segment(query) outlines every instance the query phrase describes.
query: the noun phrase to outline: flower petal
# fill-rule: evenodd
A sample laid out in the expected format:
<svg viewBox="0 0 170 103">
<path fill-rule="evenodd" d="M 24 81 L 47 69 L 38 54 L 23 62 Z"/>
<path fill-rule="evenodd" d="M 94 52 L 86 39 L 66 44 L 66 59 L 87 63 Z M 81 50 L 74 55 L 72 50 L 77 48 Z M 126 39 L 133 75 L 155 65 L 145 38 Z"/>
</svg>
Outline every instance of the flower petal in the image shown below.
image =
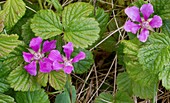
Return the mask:
<svg viewBox="0 0 170 103">
<path fill-rule="evenodd" d="M 30 42 L 29 47 L 31 47 L 35 52 L 39 52 L 38 51 L 40 47 L 42 42 L 42 38 L 40 37 L 36 37 L 38 38 L 33 38 Z"/>
<path fill-rule="evenodd" d="M 34 57 L 34 55 L 30 53 L 24 52 L 23 53 L 23 57 L 26 62 L 30 63 L 32 58 Z"/>
<path fill-rule="evenodd" d="M 63 61 L 62 57 L 59 51 L 57 50 L 53 50 L 49 53 L 48 58 L 52 61 L 64 62 Z"/>
<path fill-rule="evenodd" d="M 70 57 L 73 51 L 73 46 L 72 42 L 67 42 L 69 43 L 63 46 L 65 54 L 66 54 L 66 58 L 69 59 L 70 59 Z"/>
<path fill-rule="evenodd" d="M 162 26 L 162 20 L 160 16 L 155 15 L 149 23 L 152 28 L 158 28 Z"/>
<path fill-rule="evenodd" d="M 84 52 L 80 51 L 80 53 L 73 58 L 72 63 L 78 62 L 80 60 L 85 59 L 86 55 Z"/>
<path fill-rule="evenodd" d="M 146 21 L 152 13 L 154 13 L 153 7 L 152 4 L 148 3 L 149 4 L 143 4 L 141 8 L 140 9 L 140 10 L 142 13 L 145 20 Z"/>
<path fill-rule="evenodd" d="M 137 32 L 141 27 L 141 26 L 132 22 L 130 21 L 132 20 L 128 20 L 125 24 L 124 27 L 125 31 L 129 32 L 133 32 L 131 33 L 136 34 Z"/>
<path fill-rule="evenodd" d="M 142 42 L 146 42 L 147 39 L 149 35 L 149 31 L 147 29 L 143 29 L 140 34 L 139 36 L 138 34 L 138 39 Z"/>
<path fill-rule="evenodd" d="M 56 70 L 57 71 L 65 67 L 64 66 L 64 65 L 59 63 L 58 61 L 54 61 L 53 64 L 53 70 Z"/>
<path fill-rule="evenodd" d="M 44 42 L 43 46 L 42 53 L 48 52 L 56 48 L 56 40 L 48 41 L 48 40 Z"/>
<path fill-rule="evenodd" d="M 63 69 L 66 74 L 69 74 L 73 71 L 74 67 L 72 66 L 65 66 Z"/>
<path fill-rule="evenodd" d="M 139 8 L 135 6 L 131 6 L 133 7 L 127 7 L 125 10 L 125 12 L 129 18 L 133 21 L 141 22 L 140 11 L 139 13 Z"/>
<path fill-rule="evenodd" d="M 39 64 L 40 68 L 40 72 L 47 73 L 51 72 L 52 68 L 52 64 L 53 62 L 51 60 L 47 58 L 42 58 L 44 59 L 40 61 Z"/>
<path fill-rule="evenodd" d="M 31 63 L 25 66 L 24 67 L 27 72 L 31 75 L 36 76 L 37 72 L 36 67 L 36 61 L 32 61 Z"/>
</svg>

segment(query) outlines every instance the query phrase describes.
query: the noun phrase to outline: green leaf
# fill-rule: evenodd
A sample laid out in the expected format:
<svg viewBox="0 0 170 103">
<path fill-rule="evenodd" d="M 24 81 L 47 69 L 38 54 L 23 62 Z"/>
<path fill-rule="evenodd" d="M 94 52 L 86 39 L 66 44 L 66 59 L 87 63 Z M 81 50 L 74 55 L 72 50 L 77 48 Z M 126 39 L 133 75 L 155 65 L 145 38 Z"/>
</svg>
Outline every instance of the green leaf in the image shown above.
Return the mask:
<svg viewBox="0 0 170 103">
<path fill-rule="evenodd" d="M 138 61 L 138 58 L 136 58 L 138 53 L 138 51 L 140 47 L 141 43 L 140 42 L 137 38 L 135 38 L 131 40 L 123 40 L 121 43 L 121 47 L 119 47 L 123 49 L 123 54 L 122 55 L 123 57 L 122 58 L 124 63 L 126 63 L 130 61 L 130 60 L 133 61 Z"/>
<path fill-rule="evenodd" d="M 75 87 L 70 84 L 70 86 L 68 82 L 67 81 L 64 92 L 60 94 L 57 95 L 55 99 L 55 103 L 76 103 L 76 92 Z"/>
<path fill-rule="evenodd" d="M 170 20 L 168 19 L 164 19 L 166 20 L 163 20 L 162 32 L 166 35 L 168 35 L 170 38 Z"/>
<path fill-rule="evenodd" d="M 2 15 L 2 11 L 0 11 L 0 32 L 2 32 L 4 27 L 4 23 L 5 17 L 6 16 Z"/>
<path fill-rule="evenodd" d="M 118 91 L 114 97 L 114 102 L 112 103 L 134 103 L 132 99 L 126 92 Z"/>
<path fill-rule="evenodd" d="M 116 84 L 117 82 L 117 87 L 119 91 L 122 91 L 127 92 L 131 97 L 133 93 L 132 88 L 133 88 L 132 85 L 132 81 L 127 72 L 122 72 L 124 73 L 119 73 L 117 77 L 117 81 Z"/>
<path fill-rule="evenodd" d="M 5 56 L 9 54 L 20 42 L 18 39 L 18 36 L 13 34 L 12 35 L 8 35 L 2 34 L 0 36 L 0 58 Z"/>
<path fill-rule="evenodd" d="M 38 72 L 37 81 L 40 85 L 45 86 L 43 87 L 47 86 L 48 78 L 48 74 L 46 73 Z"/>
<path fill-rule="evenodd" d="M 76 103 L 76 92 L 75 85 L 74 87 L 71 83 L 71 81 L 67 80 L 65 87 L 66 90 L 68 91 L 70 98 L 71 103 Z M 67 76 L 67 78 L 68 78 L 68 77 Z"/>
<path fill-rule="evenodd" d="M 93 18 L 86 17 L 92 13 L 93 8 L 92 5 L 91 5 L 87 3 L 77 2 L 78 3 L 71 4 L 64 8 L 64 10 L 62 16 L 62 21 L 64 28 L 64 40 L 68 41 L 69 42 L 73 42 L 73 44 L 77 47 L 85 48 L 87 47 L 93 43 L 98 39 L 100 30 L 98 22 Z"/>
<path fill-rule="evenodd" d="M 58 16 L 51 10 L 41 10 L 36 13 L 38 14 L 35 14 L 31 22 L 32 22 L 31 27 L 32 31 L 34 32 L 36 36 L 39 36 L 43 38 L 43 39 L 47 39 L 53 37 L 62 33 L 62 23 L 61 25 L 60 20 L 59 16 Z"/>
<path fill-rule="evenodd" d="M 6 32 L 9 34 L 18 34 L 20 39 L 22 39 L 22 30 L 23 32 L 22 27 L 26 22 L 27 24 L 27 21 L 31 19 L 31 17 L 32 19 L 35 13 L 36 10 L 37 12 L 39 9 L 39 5 L 34 3 L 33 6 L 29 1 L 25 1 L 27 7 L 28 7 L 26 10 L 25 15 L 13 26 L 15 27 L 12 27 L 10 31 Z M 28 8 L 31 8 L 31 10 L 29 9 Z M 34 11 L 32 11 L 33 9 Z M 27 35 L 29 35 L 28 33 Z"/>
<path fill-rule="evenodd" d="M 153 71 L 148 69 L 144 69 L 144 67 L 137 62 L 135 62 L 131 61 L 131 62 L 126 63 L 126 68 L 128 75 L 129 73 L 129 78 L 131 78 L 133 89 L 133 91 L 134 95 L 139 96 L 141 98 L 145 99 L 149 98 L 153 98 L 157 92 L 158 82 L 158 76 L 152 72 Z"/>
<path fill-rule="evenodd" d="M 160 33 L 155 33 L 151 35 L 150 36 L 148 42 L 139 50 L 138 59 L 139 57 L 139 62 L 145 66 L 147 67 L 145 68 L 151 69 L 156 73 L 157 73 L 163 70 L 164 65 L 170 62 L 170 58 L 169 60 L 170 54 L 170 50 L 169 52 L 170 44 L 170 40 L 169 42 L 170 38 L 169 37 L 162 33 L 158 34 Z"/>
<path fill-rule="evenodd" d="M 63 89 L 66 82 L 66 74 L 61 70 L 59 71 L 55 72 L 57 71 L 51 71 L 49 75 L 49 84 L 56 90 L 62 90 Z"/>
<path fill-rule="evenodd" d="M 9 83 L 7 81 L 7 79 L 6 79 L 11 70 L 8 66 L 5 65 L 0 62 L 0 93 L 3 93 L 9 89 L 10 87 Z"/>
<path fill-rule="evenodd" d="M 3 62 L 4 64 L 9 66 L 9 67 L 13 68 L 13 69 L 17 67 L 24 62 L 24 61 L 22 54 L 23 56 L 22 52 L 24 51 L 26 51 L 28 50 L 24 47 L 27 47 L 23 42 L 15 48 L 10 54 L 9 52 L 9 55 L 3 58 Z"/>
<path fill-rule="evenodd" d="M 53 4 L 55 9 L 57 10 L 57 12 L 63 11 L 62 10 L 62 6 L 59 1 L 60 0 L 46 0 L 49 2 Z"/>
<path fill-rule="evenodd" d="M 31 23 L 31 20 L 28 20 L 22 27 L 22 35 L 20 36 L 22 36 L 25 43 L 28 44 L 29 44 L 31 39 L 36 36 L 34 34 L 30 27 Z"/>
<path fill-rule="evenodd" d="M 170 5 L 170 1 L 168 0 L 150 0 L 151 4 L 153 4 L 154 10 L 154 14 L 157 15 L 161 16 L 161 18 L 166 19 L 168 19 L 170 16 L 170 9 L 169 11 Z"/>
<path fill-rule="evenodd" d="M 142 5 L 147 3 L 147 1 L 142 0 L 138 0 L 134 2 L 133 1 L 133 5 L 139 7 L 139 9 Z"/>
<path fill-rule="evenodd" d="M 79 18 L 86 17 L 90 14 L 91 14 L 93 10 L 93 6 L 88 3 L 80 2 L 75 2 L 77 3 L 70 4 L 64 8 L 64 10 L 62 14 L 62 21 L 64 28 L 68 27 L 69 25 L 73 23 L 73 21 L 77 20 L 78 19 L 79 21 Z M 80 23 L 76 23 L 74 24 L 78 24 Z"/>
<path fill-rule="evenodd" d="M 9 52 L 9 55 L 3 58 L 3 62 L 5 65 L 9 65 L 9 67 L 14 68 L 18 67 L 18 66 L 24 62 L 24 60 L 22 54 L 23 56 L 22 52 L 25 51 L 27 51 L 26 47 L 25 49 L 26 46 L 23 42 L 15 48 L 10 54 Z"/>
<path fill-rule="evenodd" d="M 3 94 L 0 93 L 0 103 L 15 103 L 14 100 L 15 99 L 7 95 Z"/>
<path fill-rule="evenodd" d="M 98 8 L 96 11 L 95 19 L 98 21 L 100 29 L 102 29 L 100 31 L 100 35 L 104 35 L 102 34 L 106 31 L 107 27 L 107 24 L 109 20 L 109 15 L 110 14 L 106 13 L 105 12 L 102 8 Z"/>
<path fill-rule="evenodd" d="M 71 103 L 70 98 L 68 91 L 66 91 L 62 93 L 57 95 L 55 99 L 55 103 Z"/>
<path fill-rule="evenodd" d="M 26 9 L 25 6 L 25 2 L 24 4 L 23 0 L 7 0 L 5 4 L 3 6 L 3 10 L 2 12 L 4 13 L 2 13 L 5 17 L 5 25 L 7 29 L 11 29 L 18 21 L 25 13 Z"/>
<path fill-rule="evenodd" d="M 27 90 L 33 91 L 38 90 L 42 87 L 37 83 L 36 78 L 36 77 L 31 76 L 23 67 L 23 65 L 21 65 L 19 66 L 10 73 L 7 79 L 10 84 L 11 88 L 14 88 L 15 91 L 29 91 Z"/>
<path fill-rule="evenodd" d="M 101 93 L 97 98 L 96 96 L 94 103 L 115 103 L 113 102 L 114 100 L 113 94 L 112 96 L 110 93 L 106 93 L 105 92 Z"/>
<path fill-rule="evenodd" d="M 86 48 L 97 40 L 99 37 L 100 28 L 98 26 L 98 22 L 94 20 L 96 19 L 92 18 L 82 18 L 84 17 L 77 19 L 73 20 L 70 24 L 65 26 L 64 40 L 69 41 L 67 42 L 71 42 L 77 47 Z"/>
<path fill-rule="evenodd" d="M 79 49 L 75 48 L 74 52 L 72 53 L 72 57 L 74 57 L 81 51 L 82 51 L 86 54 L 86 58 L 82 60 L 81 60 L 78 62 L 73 64 L 74 66 L 74 72 L 78 74 L 81 74 L 87 72 L 90 68 L 91 66 L 94 62 L 93 58 L 93 54 L 89 51 L 84 49 Z"/>
<path fill-rule="evenodd" d="M 169 90 L 170 88 L 170 81 L 169 83 L 170 79 L 170 66 L 169 62 L 166 66 L 165 64 L 164 70 L 162 70 L 159 74 L 159 79 L 162 80 L 162 84 L 165 88 Z"/>
<path fill-rule="evenodd" d="M 48 100 L 48 95 L 45 93 L 43 89 L 40 90 L 31 92 L 30 91 L 24 92 L 17 92 L 16 95 L 16 99 L 17 103 L 50 103 L 49 98 Z"/>
<path fill-rule="evenodd" d="M 7 78 L 0 78 L 0 93 L 4 93 L 6 91 L 10 88 L 10 86 L 6 79 Z"/>
</svg>

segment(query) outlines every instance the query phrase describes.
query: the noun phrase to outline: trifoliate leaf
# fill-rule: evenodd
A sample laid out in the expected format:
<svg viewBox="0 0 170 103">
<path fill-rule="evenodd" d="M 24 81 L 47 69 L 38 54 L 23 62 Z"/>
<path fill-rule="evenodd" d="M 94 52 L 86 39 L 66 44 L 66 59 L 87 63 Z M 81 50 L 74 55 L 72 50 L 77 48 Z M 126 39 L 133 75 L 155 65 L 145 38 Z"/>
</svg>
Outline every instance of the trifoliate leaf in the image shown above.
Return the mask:
<svg viewBox="0 0 170 103">
<path fill-rule="evenodd" d="M 51 10 L 41 10 L 36 13 L 38 14 L 35 14 L 32 20 L 31 28 L 33 32 L 34 32 L 36 36 L 39 36 L 43 38 L 43 39 L 47 39 L 60 34 L 62 33 L 62 23 L 61 25 L 60 20 L 59 16 L 58 16 Z"/>
<path fill-rule="evenodd" d="M 13 87 L 15 91 L 33 91 L 38 90 L 42 87 L 37 83 L 36 77 L 31 76 L 23 67 L 23 65 L 21 65 L 19 66 L 10 73 L 7 79 L 12 89 Z"/>
<path fill-rule="evenodd" d="M 119 91 L 115 94 L 114 98 L 114 102 L 112 103 L 134 103 L 132 99 L 126 92 Z"/>
<path fill-rule="evenodd" d="M 74 66 L 74 72 L 78 74 L 81 74 L 87 72 L 90 68 L 91 66 L 94 62 L 93 58 L 93 54 L 89 51 L 84 49 L 75 49 L 72 55 L 72 57 L 74 57 L 81 51 L 82 51 L 86 54 L 86 58 L 82 60 L 81 60 L 78 62 L 73 64 Z"/>
<path fill-rule="evenodd" d="M 18 36 L 13 34 L 11 35 L 0 34 L 0 58 L 5 56 L 9 54 L 20 42 L 18 39 Z"/>
<path fill-rule="evenodd" d="M 62 14 L 62 22 L 65 29 L 67 27 L 74 22 L 72 21 L 76 21 L 78 19 L 79 21 L 79 18 L 86 17 L 93 12 L 93 6 L 88 3 L 80 2 L 75 2 L 77 3 L 70 4 L 64 8 L 64 10 Z M 78 24 L 80 23 L 75 23 Z"/>
<path fill-rule="evenodd" d="M 22 36 L 25 43 L 28 44 L 29 44 L 29 43 L 34 36 L 35 38 L 35 36 L 30 27 L 31 23 L 31 20 L 28 20 L 22 27 L 22 35 L 20 36 Z"/>
<path fill-rule="evenodd" d="M 3 6 L 3 10 L 2 13 L 5 17 L 5 25 L 7 29 L 11 29 L 11 26 L 12 28 L 25 13 L 26 9 L 25 6 L 25 2 L 24 4 L 23 0 L 7 0 Z"/>
<path fill-rule="evenodd" d="M 159 74 L 159 79 L 162 80 L 162 84 L 165 88 L 169 90 L 170 88 L 170 81 L 169 83 L 170 79 L 170 65 L 168 62 L 167 66 L 166 64 L 164 68 Z"/>
<path fill-rule="evenodd" d="M 16 68 L 17 67 L 24 62 L 24 60 L 22 54 L 23 56 L 22 52 L 25 51 L 27 51 L 26 47 L 25 49 L 26 46 L 23 42 L 15 48 L 12 52 L 8 54 L 9 55 L 3 58 L 3 62 L 6 66 L 7 65 L 12 68 Z"/>
<path fill-rule="evenodd" d="M 10 96 L 3 94 L 0 93 L 0 103 L 15 103 L 14 100 L 15 99 Z"/>
<path fill-rule="evenodd" d="M 48 100 L 48 95 L 43 91 L 45 90 L 40 89 L 42 90 L 39 90 L 31 92 L 30 91 L 24 92 L 17 92 L 16 95 L 16 99 L 17 103 L 50 103 L 49 98 Z"/>
<path fill-rule="evenodd" d="M 62 90 L 64 87 L 66 83 L 66 74 L 62 71 L 61 70 L 59 71 L 55 72 L 57 71 L 51 71 L 49 75 L 49 84 L 56 90 Z"/>
<path fill-rule="evenodd" d="M 116 84 L 117 82 L 117 87 L 119 91 L 123 91 L 126 92 L 131 96 L 133 94 L 132 87 L 132 81 L 127 72 L 123 72 L 125 73 L 119 73 L 117 77 L 117 81 Z"/>
<path fill-rule="evenodd" d="M 96 96 L 94 103 L 115 103 L 113 102 L 114 100 L 113 94 L 112 96 L 110 93 L 106 93 L 105 92 L 101 93 L 97 98 Z"/>
<path fill-rule="evenodd" d="M 170 50 L 169 52 L 170 44 L 170 38 L 166 35 L 162 33 L 155 33 L 153 34 L 149 37 L 149 38 L 148 42 L 139 50 L 138 59 L 139 57 L 139 62 L 145 66 L 147 67 L 145 68 L 151 69 L 156 73 L 157 73 L 163 70 L 164 65 L 170 62 Z"/>
</svg>

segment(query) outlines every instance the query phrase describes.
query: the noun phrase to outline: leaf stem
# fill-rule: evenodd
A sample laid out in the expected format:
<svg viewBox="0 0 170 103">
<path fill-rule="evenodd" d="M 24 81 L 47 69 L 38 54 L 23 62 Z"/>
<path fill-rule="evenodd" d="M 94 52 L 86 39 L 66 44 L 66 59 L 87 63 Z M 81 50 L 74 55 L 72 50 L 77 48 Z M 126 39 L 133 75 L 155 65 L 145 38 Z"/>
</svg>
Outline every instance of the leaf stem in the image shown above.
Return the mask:
<svg viewBox="0 0 170 103">
<path fill-rule="evenodd" d="M 40 6 L 41 9 L 43 9 L 42 2 L 41 0 L 38 0 L 38 2 Z"/>
</svg>

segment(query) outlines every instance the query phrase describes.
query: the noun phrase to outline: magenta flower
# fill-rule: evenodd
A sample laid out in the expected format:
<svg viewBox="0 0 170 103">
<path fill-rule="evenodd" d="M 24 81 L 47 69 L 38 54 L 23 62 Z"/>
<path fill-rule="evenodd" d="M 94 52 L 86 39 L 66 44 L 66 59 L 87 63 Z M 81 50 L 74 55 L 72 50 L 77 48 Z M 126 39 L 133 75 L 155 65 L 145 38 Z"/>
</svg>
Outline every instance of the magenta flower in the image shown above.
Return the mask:
<svg viewBox="0 0 170 103">
<path fill-rule="evenodd" d="M 70 41 L 69 43 L 63 46 L 64 50 L 65 56 L 62 56 L 58 50 L 52 50 L 49 55 L 48 57 L 52 62 L 53 60 L 53 70 L 59 71 L 57 70 L 63 69 L 64 72 L 68 74 L 70 74 L 74 69 L 73 65 L 71 64 L 78 62 L 80 60 L 85 59 L 86 56 L 84 52 L 81 51 L 78 55 L 73 58 L 70 58 L 73 51 L 73 45 Z"/>
<path fill-rule="evenodd" d="M 154 15 L 153 18 L 149 18 L 149 17 L 153 12 L 154 14 L 153 6 L 149 3 L 147 4 L 143 4 L 139 12 L 139 8 L 135 6 L 129 7 L 125 9 L 125 12 L 131 20 L 129 20 L 125 23 L 124 27 L 125 31 L 134 33 L 135 35 L 140 28 L 141 30 L 141 31 L 139 35 L 137 36 L 138 38 L 141 42 L 145 42 L 147 39 L 149 35 L 149 30 L 154 31 L 153 28 L 158 28 L 162 26 L 162 20 L 160 16 Z M 140 11 L 143 15 L 143 17 L 140 17 Z M 133 22 L 138 22 L 138 24 L 137 24 Z"/>
<path fill-rule="evenodd" d="M 33 38 L 30 42 L 29 47 L 32 49 L 28 49 L 30 52 L 31 53 L 23 52 L 23 56 L 24 60 L 28 63 L 25 67 L 24 65 L 25 70 L 31 75 L 35 76 L 37 73 L 37 62 L 39 63 L 40 71 L 41 72 L 45 73 L 49 73 L 52 69 L 52 61 L 46 57 L 45 58 L 45 53 L 48 52 L 49 52 L 54 49 L 56 48 L 56 40 L 48 41 L 48 40 L 43 43 L 43 47 L 41 51 L 41 47 L 40 49 L 41 45 L 41 44 L 43 40 L 41 39 L 43 38 L 37 37 L 38 38 Z"/>
</svg>

